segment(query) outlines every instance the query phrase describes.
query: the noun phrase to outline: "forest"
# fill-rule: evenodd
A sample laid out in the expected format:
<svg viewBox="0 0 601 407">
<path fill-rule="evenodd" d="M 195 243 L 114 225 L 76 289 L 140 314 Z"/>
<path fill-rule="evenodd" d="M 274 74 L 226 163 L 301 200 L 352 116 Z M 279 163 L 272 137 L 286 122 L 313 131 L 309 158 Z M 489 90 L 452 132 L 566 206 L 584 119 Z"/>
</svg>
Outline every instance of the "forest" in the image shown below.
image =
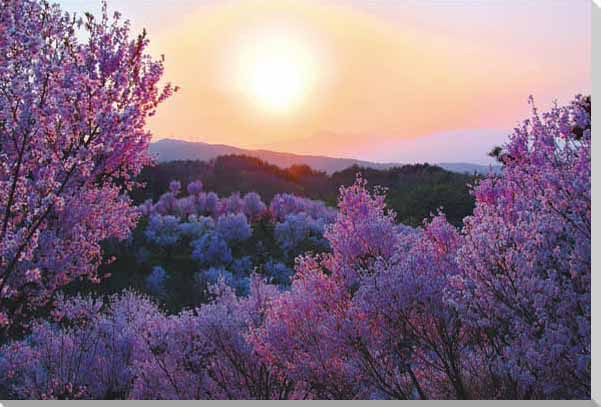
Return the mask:
<svg viewBox="0 0 601 407">
<path fill-rule="evenodd" d="M 406 165 L 382 170 L 353 166 L 329 175 L 324 172 L 316 171 L 305 165 L 296 165 L 283 169 L 252 157 L 235 155 L 218 156 L 209 162 L 199 161 L 171 161 L 144 168 L 138 178 L 144 187 L 133 190 L 131 195 L 135 203 L 141 203 L 147 199 L 157 200 L 169 187 L 169 183 L 174 180 L 184 184 L 200 180 L 208 191 L 214 192 L 221 196 L 239 193 L 257 192 L 267 203 L 278 193 L 287 193 L 323 201 L 327 206 L 336 207 L 339 186 L 350 186 L 355 180 L 356 174 L 360 173 L 370 183 L 387 189 L 387 205 L 396 211 L 398 222 L 418 227 L 422 220 L 443 207 L 450 222 L 459 226 L 463 218 L 472 212 L 474 205 L 474 198 L 469 192 L 469 186 L 482 177 L 477 174 L 470 175 L 450 172 L 434 165 L 424 164 Z"/>
<path fill-rule="evenodd" d="M 43 1 L 0 0 L 0 107 L 0 399 L 590 399 L 591 387 L 591 96 L 576 95 L 570 103 L 541 112 L 531 97 L 531 116 L 522 121 L 494 153 L 504 169 L 483 177 L 455 174 L 427 164 L 409 165 L 382 171 L 354 167 L 328 176 L 303 165 L 282 169 L 248 157 L 227 155 L 210 162 L 173 162 L 156 165 L 147 150 L 152 136 L 145 128 L 147 118 L 179 89 L 162 81 L 164 62 L 148 55 L 146 34 L 131 38 L 128 24 L 117 14 L 76 19 Z M 87 31 L 86 42 L 76 35 L 77 28 Z"/>
</svg>

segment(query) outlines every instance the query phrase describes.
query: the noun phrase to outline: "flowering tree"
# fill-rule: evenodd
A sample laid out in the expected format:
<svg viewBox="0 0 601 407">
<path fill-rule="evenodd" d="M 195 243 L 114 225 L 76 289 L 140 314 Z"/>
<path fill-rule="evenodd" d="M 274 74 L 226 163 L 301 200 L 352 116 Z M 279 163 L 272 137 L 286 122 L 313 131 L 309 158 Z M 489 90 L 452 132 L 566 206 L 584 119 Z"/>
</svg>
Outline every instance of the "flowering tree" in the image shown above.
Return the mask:
<svg viewBox="0 0 601 407">
<path fill-rule="evenodd" d="M 324 228 L 324 222 L 322 218 L 317 220 L 303 213 L 291 214 L 287 216 L 285 221 L 276 224 L 274 230 L 274 237 L 281 249 L 287 254 L 296 254 L 301 250 L 310 247 L 316 249 L 320 252 L 328 249 L 328 242 L 323 238 Z"/>
<path fill-rule="evenodd" d="M 336 215 L 335 211 L 328 207 L 322 202 L 296 196 L 292 194 L 276 194 L 273 198 L 269 206 L 269 211 L 273 220 L 281 222 L 286 220 L 285 219 L 288 215 L 293 214 L 304 213 L 314 219 L 322 219 L 327 223 L 331 223 L 334 219 Z"/>
<path fill-rule="evenodd" d="M 146 344 L 142 339 L 144 332 L 160 324 L 165 318 L 156 305 L 144 297 L 128 292 L 110 297 L 108 301 L 76 296 L 70 299 L 59 297 L 51 321 L 36 322 L 29 337 L 24 340 L 14 342 L 0 349 L 0 392 L 12 398 L 53 399 L 69 399 L 86 398 L 99 399 L 126 398 L 132 390 L 132 383 L 136 375 L 135 366 L 139 361 L 148 359 Z"/>
<path fill-rule="evenodd" d="M 344 283 L 350 287 L 358 283 L 361 277 L 372 273 L 374 264 L 377 260 L 388 259 L 392 256 L 398 241 L 398 235 L 395 223 L 395 215 L 393 211 L 387 209 L 385 202 L 385 195 L 383 190 L 377 189 L 372 196 L 367 189 L 367 181 L 358 176 L 356 182 L 347 188 L 341 186 L 338 204 L 339 210 L 335 223 L 326 230 L 325 237 L 332 247 L 332 259 L 330 263 L 335 272 L 342 275 Z"/>
<path fill-rule="evenodd" d="M 355 339 L 369 337 L 368 315 L 355 306 L 355 294 L 362 278 L 367 278 L 373 273 L 375 264 L 392 255 L 397 236 L 394 215 L 385 209 L 384 197 L 380 192 L 372 195 L 367 191 L 365 181 L 359 177 L 354 185 L 340 190 L 339 213 L 334 224 L 329 227 L 326 234 L 332 248 L 332 253 L 319 256 L 307 256 L 297 259 L 297 271 L 290 290 L 275 300 L 266 317 L 265 324 L 254 331 L 252 338 L 259 354 L 274 366 L 284 371 L 306 391 L 308 397 L 323 398 L 365 398 L 371 396 L 373 388 L 367 379 L 366 372 L 361 366 L 360 352 L 355 345 Z"/>
<path fill-rule="evenodd" d="M 145 53 L 148 43 L 145 33 L 131 40 L 128 22 L 122 22 L 118 12 L 110 19 L 105 3 L 100 20 L 88 15 L 80 19 L 42 0 L 1 0 L 0 5 L 0 163 L 0 327 L 5 327 L 31 308 L 44 304 L 58 288 L 79 277 L 96 278 L 95 273 L 102 260 L 99 242 L 109 237 L 124 238 L 135 224 L 137 216 L 124 192 L 132 186 L 132 177 L 150 160 L 146 152 L 151 135 L 144 129 L 146 119 L 173 90 L 169 84 L 160 89 L 158 84 L 163 72 L 162 60 L 155 61 Z M 86 41 L 77 40 L 81 29 L 86 33 Z"/>
<path fill-rule="evenodd" d="M 246 215 L 242 213 L 237 213 L 235 214 L 228 214 L 220 216 L 217 221 L 215 230 L 219 234 L 228 242 L 237 242 L 246 240 L 250 238 L 252 234 L 252 229 L 248 222 Z"/>
<path fill-rule="evenodd" d="M 265 204 L 262 200 L 259 194 L 251 192 L 246 194 L 243 198 L 244 202 L 244 212 L 251 221 L 259 219 L 260 217 L 264 215 L 267 209 Z"/>
<path fill-rule="evenodd" d="M 357 359 L 367 381 L 381 394 L 388 398 L 461 399 L 480 396 L 472 393 L 470 383 L 472 370 L 479 368 L 478 359 L 473 357 L 469 345 L 472 332 L 462 327 L 460 316 L 454 308 L 444 301 L 444 293 L 448 285 L 448 279 L 460 272 L 456 256 L 462 241 L 459 231 L 447 222 L 443 215 L 438 215 L 429 222 L 425 222 L 423 229 L 407 230 L 399 234 L 395 253 L 387 259 L 380 258 L 372 268 L 372 276 L 363 279 L 353 301 L 353 313 L 364 317 L 363 332 L 370 332 L 351 339 L 351 345 L 357 352 Z"/>
<path fill-rule="evenodd" d="M 94 399 L 121 398 L 148 399 L 277 399 L 294 397 L 294 385 L 283 372 L 276 371 L 256 356 L 254 349 L 246 337 L 249 329 L 262 324 L 265 311 L 279 292 L 274 286 L 267 285 L 253 276 L 249 298 L 239 298 L 221 281 L 214 288 L 215 301 L 195 310 L 188 310 L 176 315 L 167 315 L 145 297 L 129 292 L 114 295 L 105 300 L 77 296 L 71 299 L 59 298 L 52 320 L 35 323 L 31 334 L 25 339 L 0 347 L 0 393 L 14 398 L 53 399 L 90 398 Z"/>
<path fill-rule="evenodd" d="M 153 215 L 149 220 L 149 222 L 144 234 L 148 242 L 160 247 L 172 247 L 176 245 L 180 238 L 180 226 L 179 219 L 171 215 Z"/>
<path fill-rule="evenodd" d="M 474 214 L 465 220 L 465 243 L 458 251 L 461 274 L 454 279 L 453 299 L 466 322 L 482 330 L 488 339 L 487 356 L 498 383 L 503 383 L 503 398 L 590 398 L 591 238 L 591 151 L 590 98 L 579 97 L 567 107 L 555 107 L 542 115 L 533 107 L 533 116 L 514 131 L 509 142 L 498 154 L 504 163 L 503 176 L 488 178 L 475 188 L 476 204 Z"/>
<path fill-rule="evenodd" d="M 323 398 L 379 397 L 394 398 L 590 398 L 591 158 L 590 99 L 579 97 L 568 107 L 556 107 L 542 115 L 537 112 L 510 136 L 510 141 L 498 154 L 505 165 L 501 176 L 491 176 L 475 187 L 476 209 L 460 232 L 440 215 L 417 230 L 394 226 L 394 215 L 386 210 L 381 194 L 369 195 L 361 178 L 350 188 L 341 188 L 337 221 L 325 232 L 333 253 L 320 257 L 306 257 L 299 261 L 291 289 L 275 300 L 262 326 L 254 331 L 253 342 L 262 358 L 285 370 L 313 396 Z"/>
<path fill-rule="evenodd" d="M 306 257 L 299 260 L 290 291 L 284 293 L 273 301 L 272 307 L 267 310 L 264 324 L 252 330 L 251 340 L 259 356 L 276 371 L 285 371 L 287 375 L 297 386 L 304 398 L 334 399 L 370 398 L 365 378 L 352 362 L 354 352 L 348 345 L 347 339 L 354 330 L 355 325 L 351 308 L 351 297 L 337 277 L 325 275 L 318 258 Z"/>
<path fill-rule="evenodd" d="M 257 357 L 253 347 L 246 339 L 249 330 L 261 325 L 266 311 L 280 292 L 273 286 L 265 284 L 254 275 L 251 279 L 251 295 L 247 298 L 239 298 L 226 286 L 219 284 L 215 287 L 217 298 L 213 303 L 202 306 L 197 311 L 196 321 L 199 327 L 199 343 L 204 345 L 205 365 L 205 397 L 216 399 L 285 399 L 293 396 L 294 387 L 284 372 L 277 370 Z"/>
</svg>

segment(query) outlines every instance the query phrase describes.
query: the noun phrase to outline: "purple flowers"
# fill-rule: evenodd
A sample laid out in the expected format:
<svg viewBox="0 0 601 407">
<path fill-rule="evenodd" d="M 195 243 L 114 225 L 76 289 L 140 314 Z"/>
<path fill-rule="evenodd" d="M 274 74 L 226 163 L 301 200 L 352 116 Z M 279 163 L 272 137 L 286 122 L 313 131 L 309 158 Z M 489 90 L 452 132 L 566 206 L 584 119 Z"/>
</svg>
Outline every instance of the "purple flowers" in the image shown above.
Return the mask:
<svg viewBox="0 0 601 407">
<path fill-rule="evenodd" d="M 334 221 L 337 212 L 322 203 L 290 195 L 275 196 L 270 212 L 257 193 L 248 193 L 241 198 L 238 193 L 222 198 L 211 192 L 204 192 L 200 181 L 190 183 L 187 196 L 178 196 L 181 184 L 175 181 L 170 183 L 171 192 L 164 193 L 154 205 L 151 201 L 144 202 L 139 209 L 140 214 L 148 217 L 148 222 L 143 231 L 144 242 L 134 241 L 132 246 L 141 245 L 137 251 L 142 254 L 143 262 L 166 264 L 175 257 L 189 257 L 201 266 L 200 274 L 208 273 L 204 280 L 214 283 L 219 280 L 218 274 L 239 293 L 248 293 L 248 287 L 243 287 L 256 266 L 270 281 L 287 287 L 294 272 L 293 265 L 296 256 L 307 251 L 318 253 L 330 250 L 329 243 L 324 237 L 326 226 Z M 270 257 L 266 260 L 264 248 L 278 246 Z M 252 240 L 255 227 L 259 229 L 260 241 Z"/>
<path fill-rule="evenodd" d="M 304 245 L 306 247 L 312 246 L 321 252 L 327 250 L 328 246 L 328 242 L 323 238 L 324 230 L 324 224 L 323 220 L 316 220 L 302 212 L 298 214 L 291 214 L 287 216 L 283 222 L 276 224 L 274 233 L 276 241 L 285 253 L 292 253 L 299 249 Z"/>
<path fill-rule="evenodd" d="M 232 260 L 232 253 L 226 240 L 219 234 L 207 234 L 192 243 L 193 250 L 191 257 L 203 266 L 213 266 L 228 265 Z"/>
<path fill-rule="evenodd" d="M 171 247 L 176 245 L 180 238 L 180 226 L 179 221 L 176 217 L 169 215 L 154 215 L 149 218 L 149 223 L 145 231 L 145 236 L 148 242 L 161 247 Z"/>
<path fill-rule="evenodd" d="M 586 118 L 588 100 L 580 97 L 571 105 L 539 116 L 538 112 L 512 135 L 501 158 L 505 164 L 502 176 L 487 178 L 475 187 L 476 207 L 473 216 L 466 219 L 464 230 L 456 230 L 440 214 L 416 230 L 394 226 L 394 216 L 386 210 L 381 193 L 369 194 L 361 178 L 351 188 L 341 188 L 338 219 L 325 233 L 333 249 L 330 255 L 300 258 L 290 292 L 283 293 L 269 310 L 264 326 L 253 332 L 252 341 L 261 356 L 275 366 L 286 366 L 288 376 L 320 398 L 382 397 L 389 398 L 590 398 L 590 123 Z"/>
<path fill-rule="evenodd" d="M 243 241 L 248 239 L 252 235 L 252 230 L 245 215 L 241 212 L 236 214 L 231 214 L 223 215 L 218 218 L 215 230 L 225 241 L 230 242 Z"/>
<path fill-rule="evenodd" d="M 189 195 L 199 195 L 203 190 L 203 183 L 200 181 L 195 181 L 190 183 L 187 187 L 187 191 Z"/>
<path fill-rule="evenodd" d="M 96 271 L 102 260 L 100 241 L 110 238 L 126 239 L 139 218 L 126 193 L 135 184 L 131 181 L 150 160 L 147 149 L 152 135 L 145 129 L 146 120 L 174 90 L 169 84 L 159 87 L 163 71 L 163 60 L 155 60 L 145 52 L 149 44 L 146 34 L 131 39 L 129 24 L 121 20 L 118 14 L 110 17 L 105 4 L 100 18 L 95 19 L 90 15 L 77 19 L 63 13 L 60 7 L 36 0 L 2 1 L 0 19 L 0 89 L 0 137 L 0 331 L 10 323 L 18 324 L 27 320 L 29 312 L 45 304 L 55 291 L 75 279 L 86 278 L 97 281 Z M 35 281 L 25 277 L 29 269 L 39 269 L 42 277 Z"/>
<path fill-rule="evenodd" d="M 303 213 L 315 219 L 323 219 L 327 223 L 331 223 L 334 219 L 336 215 L 335 211 L 325 206 L 323 202 L 308 199 L 289 194 L 277 194 L 273 198 L 269 207 L 269 210 L 273 219 L 280 222 L 285 221 L 286 217 L 291 214 L 296 214 Z"/>
<path fill-rule="evenodd" d="M 258 193 L 250 192 L 245 195 L 243 199 L 244 201 L 243 208 L 244 206 L 244 212 L 247 217 L 252 220 L 257 220 L 261 217 L 266 213 L 267 208 Z"/>
<path fill-rule="evenodd" d="M 127 398 L 131 391 L 132 381 L 137 377 L 136 370 L 140 363 L 147 358 L 148 352 L 143 333 L 156 325 L 156 321 L 164 318 L 158 308 L 146 298 L 127 292 L 113 297 L 106 304 L 101 301 L 78 297 L 68 300 L 60 298 L 54 313 L 54 322 L 35 323 L 31 334 L 26 340 L 15 342 L 0 349 L 0 369 L 6 373 L 0 376 L 0 388 L 8 389 L 10 398 L 61 399 L 91 398 L 95 399 L 116 398 Z"/>
<path fill-rule="evenodd" d="M 475 188 L 476 206 L 473 215 L 465 220 L 465 243 L 458 251 L 459 275 L 454 278 L 450 295 L 466 322 L 475 327 L 494 329 L 488 340 L 498 350 L 488 363 L 507 366 L 509 375 L 517 384 L 513 397 L 520 398 L 529 394 L 553 398 L 587 398 L 590 391 L 590 363 L 582 363 L 590 354 L 591 200 L 591 159 L 590 99 L 579 97 L 568 107 L 555 107 L 548 113 L 540 114 L 534 109 L 533 117 L 515 130 L 501 157 L 505 164 L 502 177 L 488 179 Z"/>
</svg>

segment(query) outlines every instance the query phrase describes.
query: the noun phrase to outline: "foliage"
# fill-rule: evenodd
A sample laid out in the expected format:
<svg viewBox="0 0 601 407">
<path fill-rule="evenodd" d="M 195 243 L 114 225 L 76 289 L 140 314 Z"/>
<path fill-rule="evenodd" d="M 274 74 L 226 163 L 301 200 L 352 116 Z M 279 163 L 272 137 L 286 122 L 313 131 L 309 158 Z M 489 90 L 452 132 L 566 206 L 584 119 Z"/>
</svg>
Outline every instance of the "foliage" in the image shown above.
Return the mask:
<svg viewBox="0 0 601 407">
<path fill-rule="evenodd" d="M 467 324 L 483 329 L 493 351 L 488 362 L 499 367 L 499 379 L 507 382 L 506 394 L 513 398 L 588 398 L 590 393 L 591 243 L 591 147 L 590 98 L 577 97 L 568 107 L 554 107 L 550 112 L 541 114 L 533 107 L 533 116 L 516 129 L 501 153 L 505 164 L 503 177 L 486 179 L 475 189 L 476 207 L 472 216 L 466 219 L 465 242 L 457 255 L 462 271 L 454 280 L 454 301 Z"/>
<path fill-rule="evenodd" d="M 329 175 L 325 173 L 315 171 L 306 166 L 294 166 L 284 169 L 266 163 L 256 158 L 232 155 L 218 157 L 210 162 L 198 161 L 178 161 L 161 163 L 153 167 L 146 167 L 137 179 L 146 186 L 132 191 L 133 200 L 140 203 L 147 199 L 157 200 L 168 187 L 170 180 L 177 179 L 184 185 L 200 178 L 206 189 L 224 196 L 237 192 L 252 194 L 254 191 L 269 204 L 277 194 L 289 194 L 322 201 L 331 206 L 335 205 L 339 187 L 352 185 L 356 174 L 360 173 L 371 184 L 387 188 L 387 203 L 396 213 L 399 222 L 413 226 L 419 226 L 423 218 L 442 207 L 451 223 L 460 227 L 463 218 L 473 212 L 474 198 L 470 195 L 468 185 L 474 183 L 477 177 L 470 174 L 453 173 L 436 166 L 425 164 L 406 165 L 385 170 L 354 167 Z M 246 214 L 250 219 L 252 214 Z"/>
<path fill-rule="evenodd" d="M 173 180 L 170 190 L 159 197 L 155 203 L 148 199 L 138 207 L 142 220 L 124 249 L 115 253 L 119 261 L 105 268 L 114 276 L 108 280 L 112 285 L 105 286 L 109 294 L 117 291 L 116 284 L 123 288 L 136 287 L 145 291 L 171 310 L 178 311 L 185 307 L 198 306 L 210 297 L 206 289 L 221 278 L 240 295 L 248 293 L 251 273 L 256 272 L 282 287 L 288 287 L 293 274 L 294 257 L 307 251 L 320 252 L 329 250 L 328 241 L 323 237 L 326 225 L 334 221 L 337 212 L 321 202 L 289 194 L 277 194 L 268 207 L 258 193 L 248 193 L 242 196 L 238 192 L 222 198 L 213 192 L 205 191 L 201 181 L 192 181 L 186 187 Z M 147 282 L 157 267 L 164 267 L 169 271 L 160 290 Z M 105 292 L 101 287 L 90 290 L 94 292 Z M 129 257 L 133 261 L 123 261 Z"/>
<path fill-rule="evenodd" d="M 146 52 L 149 43 L 145 32 L 132 40 L 128 22 L 123 22 L 118 12 L 110 18 L 105 5 L 99 20 L 88 14 L 82 18 L 63 12 L 58 6 L 35 0 L 2 0 L 0 4 L 0 170 L 0 329 L 11 323 L 26 322 L 29 311 L 45 304 L 56 290 L 75 279 L 87 277 L 96 280 L 96 272 L 103 259 L 99 242 L 110 237 L 125 239 L 138 219 L 125 192 L 133 187 L 132 179 L 149 160 L 147 149 L 151 135 L 144 129 L 146 118 L 154 114 L 155 108 L 173 92 L 170 84 L 159 90 L 158 84 L 163 72 L 163 60 L 153 60 Z M 85 34 L 86 41 L 79 41 L 81 32 Z"/>
<path fill-rule="evenodd" d="M 120 398 L 151 399 L 210 399 L 289 398 L 292 390 L 290 383 L 273 372 L 255 356 L 253 348 L 245 338 L 249 328 L 262 324 L 262 317 L 272 298 L 278 295 L 278 290 L 254 278 L 252 282 L 250 297 L 241 300 L 223 284 L 215 286 L 216 300 L 193 311 L 184 311 L 178 315 L 168 316 L 147 298 L 127 292 L 104 301 L 81 297 L 58 301 L 53 321 L 36 324 L 32 334 L 24 340 L 11 343 L 0 350 L 0 368 L 7 374 L 0 377 L 0 395 L 3 391 L 11 398 L 58 399 L 91 398 L 95 399 Z"/>
</svg>

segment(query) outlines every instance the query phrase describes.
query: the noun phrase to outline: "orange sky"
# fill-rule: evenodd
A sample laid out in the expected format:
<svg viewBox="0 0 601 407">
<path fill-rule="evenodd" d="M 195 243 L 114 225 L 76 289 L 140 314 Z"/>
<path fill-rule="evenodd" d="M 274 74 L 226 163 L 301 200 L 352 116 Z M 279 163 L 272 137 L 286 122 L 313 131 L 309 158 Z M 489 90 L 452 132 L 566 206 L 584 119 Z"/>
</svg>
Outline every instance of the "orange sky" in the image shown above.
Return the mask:
<svg viewBox="0 0 601 407">
<path fill-rule="evenodd" d="M 172 138 L 303 153 L 350 156 L 381 161 L 405 161 L 411 158 L 408 150 L 422 143 L 428 144 L 438 135 L 452 141 L 451 134 L 471 134 L 482 151 L 470 155 L 468 144 L 463 151 L 453 146 L 454 161 L 476 160 L 494 143 L 528 113 L 527 97 L 532 93 L 543 108 L 554 99 L 564 102 L 576 93 L 590 92 L 590 5 L 588 1 L 488 1 L 442 2 L 433 0 L 377 1 L 248 0 L 198 3 L 156 3 L 152 6 L 131 3 L 125 11 L 135 24 L 149 26 L 152 53 L 166 55 L 167 78 L 181 87 L 181 91 L 163 105 L 149 124 L 156 138 Z M 300 48 L 311 72 L 298 103 L 282 112 L 267 111 L 248 95 L 244 78 L 249 67 L 240 62 L 240 54 L 251 47 L 258 47 L 269 35 L 290 42 L 291 49 Z M 432 143 L 433 148 L 444 148 L 445 142 Z"/>
</svg>

